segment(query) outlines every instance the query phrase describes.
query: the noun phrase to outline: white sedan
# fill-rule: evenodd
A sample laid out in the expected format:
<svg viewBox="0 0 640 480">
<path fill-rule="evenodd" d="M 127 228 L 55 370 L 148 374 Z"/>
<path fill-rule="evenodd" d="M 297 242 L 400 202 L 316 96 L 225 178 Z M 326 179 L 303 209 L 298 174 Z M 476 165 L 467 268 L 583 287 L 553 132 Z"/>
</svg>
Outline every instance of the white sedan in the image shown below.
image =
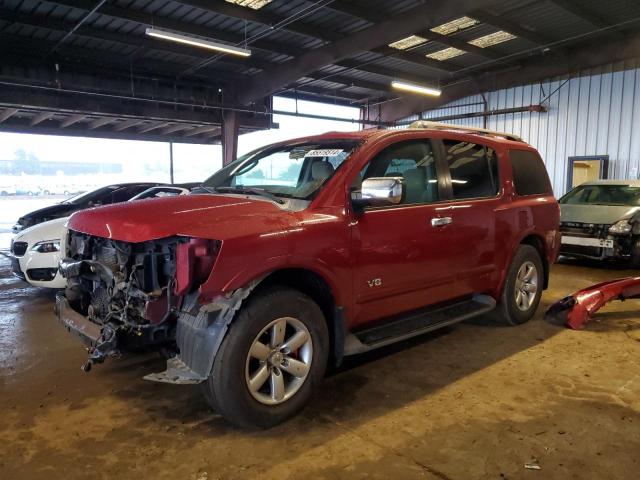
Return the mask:
<svg viewBox="0 0 640 480">
<path fill-rule="evenodd" d="M 64 251 L 61 247 L 61 242 L 66 236 L 65 223 L 69 217 L 65 217 L 41 223 L 22 231 L 14 237 L 11 243 L 12 264 L 14 273 L 32 285 L 37 287 L 62 288 L 66 287 L 66 279 L 61 276 L 58 270 L 58 265 L 60 258 L 60 252 Z"/>
<path fill-rule="evenodd" d="M 65 244 L 67 234 L 66 223 L 69 217 L 65 217 L 37 224 L 20 232 L 11 241 L 11 260 L 14 274 L 34 286 L 58 289 L 66 288 L 66 279 L 58 272 L 58 265 L 61 258 L 61 252 L 65 252 Z M 183 195 L 189 193 L 190 189 L 176 186 L 157 186 L 144 191 L 130 200 L 131 201 L 168 196 Z"/>
</svg>

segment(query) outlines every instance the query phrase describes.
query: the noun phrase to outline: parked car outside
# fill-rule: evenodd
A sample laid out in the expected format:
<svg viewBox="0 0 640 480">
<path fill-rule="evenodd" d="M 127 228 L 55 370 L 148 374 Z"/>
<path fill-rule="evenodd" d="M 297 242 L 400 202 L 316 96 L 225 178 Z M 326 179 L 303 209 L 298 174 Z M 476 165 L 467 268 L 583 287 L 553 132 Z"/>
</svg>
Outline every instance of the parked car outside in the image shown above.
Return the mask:
<svg viewBox="0 0 640 480">
<path fill-rule="evenodd" d="M 114 184 L 91 191 L 79 194 L 54 205 L 43 208 L 30 213 L 19 218 L 13 228 L 13 232 L 16 233 L 22 230 L 43 222 L 54 219 L 68 216 L 77 211 L 97 206 L 127 201 L 134 196 L 151 187 L 161 185 L 161 183 L 147 182 L 137 183 Z"/>
<path fill-rule="evenodd" d="M 41 191 L 40 187 L 34 186 L 17 186 L 16 189 L 16 195 L 25 196 L 36 196 L 41 194 Z"/>
<path fill-rule="evenodd" d="M 69 242 L 60 269 L 69 282 L 66 291 L 56 297 L 56 311 L 63 324 L 92 345 L 84 370 L 118 352 L 154 349 L 173 353 L 164 372 L 147 375 L 145 379 L 177 384 L 201 384 L 208 403 L 229 421 L 243 427 L 271 427 L 300 411 L 320 384 L 328 364 L 339 365 L 345 355 L 354 355 L 483 314 L 513 325 L 527 322 L 535 313 L 560 245 L 559 212 L 544 165 L 536 150 L 513 135 L 441 124 L 417 123 L 412 129 L 325 134 L 271 145 L 239 158 L 204 182 L 199 194 L 108 206 L 76 213 L 69 219 Z"/>
<path fill-rule="evenodd" d="M 66 223 L 69 217 L 63 217 L 58 219 L 43 222 L 21 231 L 12 239 L 10 250 L 13 270 L 14 274 L 33 286 L 57 289 L 66 288 L 66 279 L 60 275 L 58 267 L 61 257 L 60 252 L 65 250 L 65 245 L 67 233 Z M 130 201 L 189 194 L 191 185 L 187 184 L 182 186 L 155 186 L 147 189 L 130 199 Z"/>
<path fill-rule="evenodd" d="M 620 260 L 631 263 L 635 268 L 640 268 L 640 180 L 598 180 L 583 184 L 575 188 L 560 199 L 562 244 L 560 254 L 569 257 L 603 260 Z"/>
<path fill-rule="evenodd" d="M 15 186 L 0 186 L 0 196 L 13 196 L 17 194 L 17 190 Z"/>
</svg>

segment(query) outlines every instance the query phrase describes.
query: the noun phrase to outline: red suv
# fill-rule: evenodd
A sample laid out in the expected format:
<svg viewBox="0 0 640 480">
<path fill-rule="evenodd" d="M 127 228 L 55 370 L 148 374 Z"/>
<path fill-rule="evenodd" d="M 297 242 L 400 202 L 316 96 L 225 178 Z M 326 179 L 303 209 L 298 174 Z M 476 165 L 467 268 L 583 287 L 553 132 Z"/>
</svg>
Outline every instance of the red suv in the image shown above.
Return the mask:
<svg viewBox="0 0 640 480">
<path fill-rule="evenodd" d="M 100 207 L 72 215 L 61 270 L 69 283 L 64 295 L 57 296 L 56 313 L 68 328 L 80 334 L 91 346 L 85 370 L 114 353 L 155 349 L 168 355 L 167 371 L 145 376 L 150 380 L 179 384 L 201 384 L 210 405 L 235 425 L 270 427 L 299 412 L 321 381 L 328 365 L 339 365 L 343 357 L 373 349 L 483 314 L 490 314 L 509 324 L 522 324 L 534 315 L 559 247 L 559 210 L 543 163 L 537 151 L 515 136 L 484 130 L 421 122 L 409 129 L 326 134 L 272 145 L 245 155 L 216 173 L 190 195 Z"/>
</svg>

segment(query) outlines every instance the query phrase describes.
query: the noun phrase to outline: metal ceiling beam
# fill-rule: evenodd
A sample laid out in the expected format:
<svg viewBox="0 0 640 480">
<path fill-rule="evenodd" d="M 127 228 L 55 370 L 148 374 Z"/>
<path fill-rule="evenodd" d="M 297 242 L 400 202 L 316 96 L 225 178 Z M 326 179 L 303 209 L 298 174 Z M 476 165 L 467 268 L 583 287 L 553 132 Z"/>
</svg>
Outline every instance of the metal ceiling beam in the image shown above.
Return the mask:
<svg viewBox="0 0 640 480">
<path fill-rule="evenodd" d="M 222 30 L 216 30 L 190 23 L 151 14 L 147 12 L 122 7 L 112 3 L 108 3 L 101 7 L 97 14 L 131 22 L 147 27 L 153 26 L 157 28 L 172 30 L 218 40 L 232 44 L 243 44 L 244 36 Z M 252 48 L 294 56 L 301 54 L 302 50 L 283 43 L 269 41 L 260 39 L 250 44 Z M 90 0 L 46 0 L 46 3 L 62 5 L 88 11 L 94 7 L 94 2 Z"/>
<path fill-rule="evenodd" d="M 391 80 L 398 79 L 418 83 L 437 83 L 437 78 L 429 77 L 406 72 L 370 63 L 365 64 L 352 60 L 343 60 L 334 64 L 349 70 L 355 70 L 385 77 Z M 327 81 L 331 81 L 333 75 L 329 74 Z M 341 75 L 347 72 L 339 72 L 335 75 Z"/>
<path fill-rule="evenodd" d="M 31 126 L 35 126 L 53 117 L 55 113 L 51 112 L 43 112 L 41 113 L 33 116 L 29 123 L 30 125 Z"/>
<path fill-rule="evenodd" d="M 77 115 L 72 115 L 65 119 L 60 123 L 60 128 L 66 128 L 71 126 L 83 120 L 88 116 L 84 114 L 75 114 Z"/>
<path fill-rule="evenodd" d="M 130 119 L 119 123 L 113 127 L 113 130 L 117 132 L 121 132 L 141 124 L 145 122 L 145 120 L 143 119 Z"/>
<path fill-rule="evenodd" d="M 326 90 L 316 89 L 312 87 L 305 87 L 298 90 L 287 90 L 282 92 L 278 92 L 278 96 L 304 101 L 319 102 L 327 104 L 342 106 L 354 107 L 366 102 L 368 95 L 357 95 L 340 93 L 341 91 L 334 92 L 332 93 Z M 376 95 L 374 98 L 378 98 Z"/>
<path fill-rule="evenodd" d="M 257 10 L 232 4 L 223 0 L 177 0 L 182 4 L 198 8 L 207 11 L 233 18 L 244 20 L 270 27 L 283 22 L 286 18 L 261 9 Z M 333 41 L 342 37 L 342 35 L 329 29 L 315 27 L 315 26 L 296 21 L 287 25 L 280 30 L 282 30 L 326 41 Z"/>
<path fill-rule="evenodd" d="M 0 64 L 0 69 L 9 65 L 19 65 L 28 68 L 45 68 L 48 62 L 55 61 L 60 67 L 61 72 L 73 68 L 77 73 L 82 74 L 101 72 L 104 78 L 105 64 L 110 66 L 110 78 L 117 74 L 121 77 L 138 78 L 145 76 L 150 79 L 160 77 L 175 79 L 175 75 L 184 70 L 184 64 L 177 64 L 173 62 L 160 62 L 150 59 L 145 59 L 143 64 L 135 64 L 133 70 L 126 56 L 111 54 L 105 51 L 96 56 L 96 50 L 90 50 L 83 48 L 65 47 L 65 56 L 47 54 L 49 43 L 45 41 L 38 41 L 18 35 L 11 35 L 0 31 L 0 55 L 4 61 Z M 182 82 L 186 85 L 197 85 L 204 88 L 208 85 L 191 78 L 191 80 Z M 221 72 L 221 76 L 226 76 L 225 72 Z M 209 83 L 210 88 L 214 85 Z"/>
<path fill-rule="evenodd" d="M 366 51 L 391 43 L 399 37 L 406 36 L 430 26 L 438 25 L 475 8 L 489 6 L 496 0 L 450 0 L 444 3 L 434 0 L 429 0 L 426 5 L 421 5 L 325 46 L 310 51 L 290 61 L 257 75 L 254 79 L 251 87 L 239 94 L 239 101 L 246 104 L 267 96 L 302 77 L 323 67 L 339 61 L 359 52 Z"/>
<path fill-rule="evenodd" d="M 577 3 L 571 0 L 551 0 L 549 1 L 562 9 L 583 20 L 599 28 L 606 28 L 612 25 L 602 17 L 584 7 L 584 6 Z"/>
<path fill-rule="evenodd" d="M 74 34 L 78 28 L 80 28 L 84 23 L 90 19 L 92 15 L 96 13 L 96 11 L 105 4 L 107 0 L 99 0 L 92 9 L 87 12 L 75 25 L 72 29 L 67 32 L 65 36 L 56 43 L 52 50 L 54 52 Z"/>
<path fill-rule="evenodd" d="M 102 117 L 104 118 L 99 118 L 89 123 L 87 127 L 90 130 L 94 130 L 103 126 L 107 125 L 116 121 L 116 119 L 112 117 Z"/>
<path fill-rule="evenodd" d="M 200 8 L 230 17 L 254 22 L 267 26 L 271 26 L 282 22 L 287 19 L 265 11 L 252 9 L 231 4 L 223 0 L 180 0 L 180 3 Z M 329 42 L 338 41 L 346 35 L 324 28 L 320 29 L 309 25 L 304 25 L 298 21 L 285 26 L 282 30 L 304 35 Z M 374 49 L 375 52 L 396 57 L 408 62 L 420 65 L 425 65 L 438 70 L 445 71 L 451 70 L 454 68 L 446 68 L 446 62 L 437 62 L 423 56 L 401 51 L 395 49 L 383 50 Z M 335 1 L 327 7 L 337 11 L 345 9 L 362 12 L 361 18 L 376 23 L 387 18 L 371 11 L 362 9 L 338 2 L 338 7 L 334 6 Z"/>
<path fill-rule="evenodd" d="M 318 98 L 326 98 L 326 103 L 333 103 L 338 102 L 344 105 L 346 104 L 351 105 L 352 103 L 360 101 L 365 95 L 361 94 L 356 94 L 344 91 L 344 89 L 333 89 L 325 87 L 317 87 L 310 84 L 308 85 L 302 85 L 276 93 L 279 96 L 283 96 L 291 98 L 297 98 L 301 100 L 309 99 L 307 97 L 314 97 L 311 101 L 322 101 Z"/>
<path fill-rule="evenodd" d="M 302 88 L 317 82 L 322 81 L 344 85 L 343 89 L 352 86 L 374 91 L 379 92 L 389 92 L 389 83 L 381 83 L 369 80 L 358 79 L 338 74 L 332 75 L 324 79 L 325 76 L 319 73 L 315 73 L 307 76 L 311 81 L 292 88 Z M 330 88 L 326 90 L 331 90 Z"/>
<path fill-rule="evenodd" d="M 381 112 L 375 112 L 385 121 L 395 121 L 422 112 L 434 109 L 458 99 L 483 92 L 523 85 L 531 84 L 544 80 L 573 73 L 579 75 L 583 70 L 636 57 L 640 47 L 640 33 L 611 42 L 603 42 L 599 38 L 587 43 L 564 49 L 552 50 L 545 55 L 534 57 L 522 63 L 519 67 L 498 72 L 481 74 L 447 87 L 443 86 L 443 94 L 439 99 L 435 100 L 417 96 L 409 96 L 384 104 Z"/>
<path fill-rule="evenodd" d="M 152 38 L 127 35 L 87 26 L 81 26 L 75 30 L 75 34 L 84 37 L 98 39 L 129 46 L 135 49 L 143 48 L 180 55 L 191 58 L 191 61 L 209 58 L 210 54 L 203 50 L 188 46 L 157 40 Z M 46 16 L 16 12 L 6 8 L 0 8 L 0 20 L 54 31 L 65 32 L 72 28 L 75 23 L 62 20 L 57 20 Z M 241 64 L 249 67 L 263 68 L 271 68 L 274 64 L 269 62 L 262 62 L 255 58 Z M 230 57 L 225 57 L 224 62 L 239 63 L 241 60 Z"/>
<path fill-rule="evenodd" d="M 19 109 L 15 108 L 7 108 L 1 113 L 0 114 L 0 123 L 2 123 L 10 118 L 19 112 Z"/>
<path fill-rule="evenodd" d="M 179 131 L 188 129 L 193 128 L 191 125 L 177 124 L 179 125 L 173 125 L 166 128 L 162 130 L 161 134 L 164 135 L 168 135 Z"/>
<path fill-rule="evenodd" d="M 544 35 L 518 24 L 510 20 L 503 16 L 495 16 L 481 9 L 477 9 L 467 14 L 469 16 L 479 21 L 493 26 L 517 36 L 538 45 L 545 45 L 554 41 Z"/>
<path fill-rule="evenodd" d="M 382 15 L 377 15 L 375 11 L 361 7 L 351 3 L 340 0 L 336 0 L 327 6 L 328 9 L 362 19 L 372 23 L 376 23 L 382 19 Z"/>
<path fill-rule="evenodd" d="M 16 133 L 26 133 L 46 135 L 60 135 L 78 137 L 89 137 L 107 139 L 140 140 L 146 141 L 167 142 L 198 144 L 208 144 L 215 143 L 215 139 L 211 139 L 206 137 L 199 137 L 189 138 L 177 135 L 169 136 L 165 136 L 151 133 L 143 134 L 139 134 L 135 132 L 115 132 L 111 130 L 89 130 L 82 128 L 77 128 L 73 127 L 66 129 L 53 128 L 39 125 L 31 127 L 27 124 L 12 121 L 0 125 L 0 131 Z"/>
<path fill-rule="evenodd" d="M 188 54 L 192 57 L 202 59 L 209 58 L 209 55 L 196 49 L 144 39 L 140 42 L 134 38 L 125 38 L 119 35 L 89 27 L 83 27 L 75 32 L 79 35 L 89 38 L 99 38 L 132 46 L 139 46 L 139 43 L 151 49 L 173 53 Z M 15 12 L 0 8 L 0 18 L 11 22 L 58 31 L 65 31 L 70 25 L 66 22 L 55 21 L 33 15 L 16 14 Z M 256 68 L 267 69 L 274 67 L 273 63 L 253 59 L 245 62 Z M 81 54 L 81 58 L 96 58 L 95 54 L 91 54 L 85 49 L 71 49 L 66 46 L 65 53 Z M 364 83 L 352 78 L 347 85 L 353 85 L 368 88 Z M 228 80 L 230 84 L 236 85 L 244 80 L 241 76 L 237 75 L 234 81 Z M 224 79 L 229 79 L 228 75 L 211 71 L 211 75 L 220 76 Z M 244 62 L 244 60 L 225 58 L 224 61 Z M 105 59 L 101 52 L 99 58 Z M 32 48 L 28 51 L 35 51 L 37 48 Z M 177 69 L 175 73 L 179 73 L 180 69 Z"/>
<path fill-rule="evenodd" d="M 165 127 L 171 124 L 167 122 L 163 122 L 161 123 L 154 123 L 150 125 L 143 127 L 138 130 L 138 133 L 146 133 L 150 131 Z"/>
<path fill-rule="evenodd" d="M 185 137 L 190 137 L 202 134 L 204 133 L 215 132 L 221 133 L 221 126 L 209 125 L 208 126 L 204 126 L 202 127 L 196 128 L 184 134 Z"/>
</svg>

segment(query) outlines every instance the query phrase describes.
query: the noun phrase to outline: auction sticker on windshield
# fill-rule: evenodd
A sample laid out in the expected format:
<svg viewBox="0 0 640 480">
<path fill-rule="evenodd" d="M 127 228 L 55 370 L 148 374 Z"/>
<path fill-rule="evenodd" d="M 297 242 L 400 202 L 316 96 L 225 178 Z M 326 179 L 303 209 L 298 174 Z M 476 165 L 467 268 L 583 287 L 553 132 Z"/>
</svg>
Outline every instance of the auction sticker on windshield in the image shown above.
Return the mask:
<svg viewBox="0 0 640 480">
<path fill-rule="evenodd" d="M 311 150 L 305 154 L 305 158 L 308 157 L 329 157 L 336 156 L 344 152 L 344 149 L 317 149 L 315 150 Z"/>
</svg>

